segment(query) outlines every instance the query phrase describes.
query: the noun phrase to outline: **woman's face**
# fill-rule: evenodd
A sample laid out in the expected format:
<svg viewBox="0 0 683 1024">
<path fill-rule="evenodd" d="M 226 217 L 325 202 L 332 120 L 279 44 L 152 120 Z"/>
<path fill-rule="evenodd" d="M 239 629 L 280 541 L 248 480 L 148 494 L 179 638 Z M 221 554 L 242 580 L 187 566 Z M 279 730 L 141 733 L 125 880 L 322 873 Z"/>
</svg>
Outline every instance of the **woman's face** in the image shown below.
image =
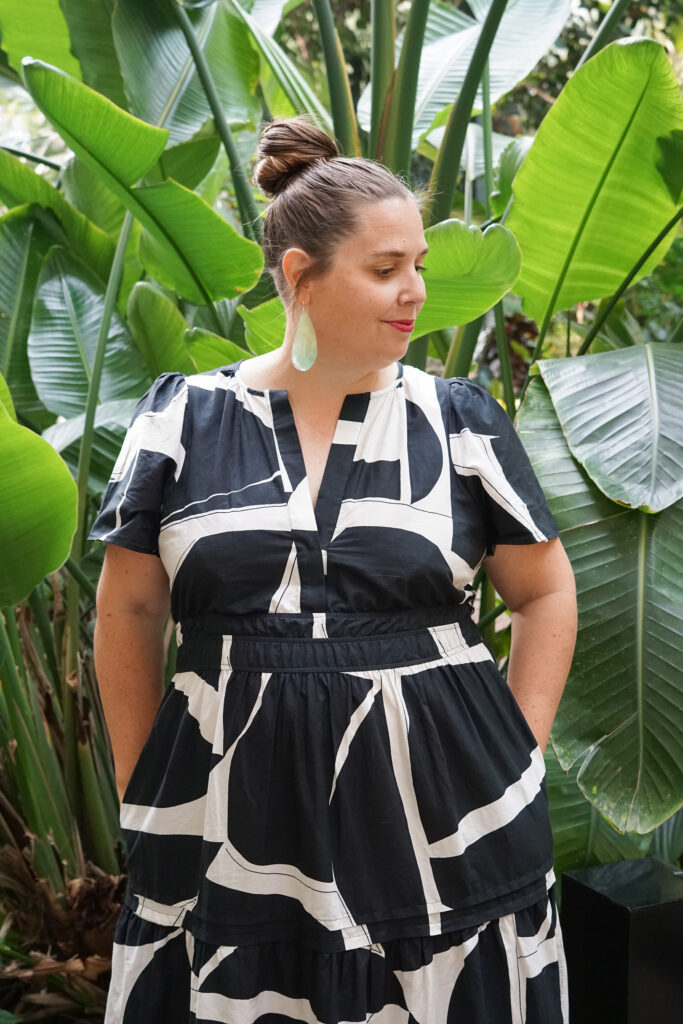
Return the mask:
<svg viewBox="0 0 683 1024">
<path fill-rule="evenodd" d="M 425 286 L 423 278 L 423 259 L 427 249 L 421 218 L 411 199 L 394 198 L 374 203 L 362 203 L 360 210 L 360 226 L 356 233 L 338 243 L 332 266 L 323 276 L 311 279 L 307 286 L 306 308 L 317 332 L 319 352 L 323 347 L 340 362 L 364 366 L 368 370 L 379 369 L 402 357 L 406 352 L 414 322 L 425 301 Z M 391 324 L 403 320 L 405 331 Z"/>
</svg>

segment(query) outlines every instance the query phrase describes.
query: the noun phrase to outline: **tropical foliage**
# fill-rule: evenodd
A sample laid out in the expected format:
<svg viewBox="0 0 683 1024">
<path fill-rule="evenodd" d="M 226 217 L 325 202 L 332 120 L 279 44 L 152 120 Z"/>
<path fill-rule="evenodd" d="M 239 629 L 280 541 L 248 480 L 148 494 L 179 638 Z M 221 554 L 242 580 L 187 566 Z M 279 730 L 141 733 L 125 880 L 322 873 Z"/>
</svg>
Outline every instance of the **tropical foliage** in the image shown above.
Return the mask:
<svg viewBox="0 0 683 1024">
<path fill-rule="evenodd" d="M 62 0 L 0 1 L 0 73 L 22 86 L 63 144 L 58 160 L 7 144 L 0 152 L 0 388 L 0 676 L 0 958 L 6 1005 L 28 1020 L 47 1008 L 66 1014 L 101 1008 L 112 935 L 126 877 L 110 748 L 92 666 L 93 595 L 103 553 L 84 541 L 138 397 L 162 370 L 202 371 L 274 348 L 282 338 L 284 315 L 258 247 L 263 199 L 247 180 L 261 119 L 306 112 L 335 134 L 344 152 L 380 159 L 407 178 L 428 180 L 428 294 L 405 360 L 449 375 L 481 372 L 482 326 L 493 320 L 498 376 L 490 386 L 515 418 L 557 520 L 577 578 L 581 623 L 576 657 L 546 755 L 558 868 L 655 852 L 675 864 L 683 852 L 683 734 L 681 417 L 676 408 L 683 370 L 680 289 L 666 277 L 667 260 L 680 261 L 683 178 L 683 99 L 665 46 L 647 37 L 617 38 L 627 4 L 615 2 L 535 134 L 510 138 L 492 130 L 492 109 L 526 80 L 571 18 L 570 0 L 473 0 L 467 5 L 414 0 L 404 11 L 389 0 L 372 3 L 368 27 L 370 78 L 365 85 L 341 51 L 348 27 L 325 0 L 291 1 Z M 510 635 L 504 608 L 483 575 L 479 578 L 480 624 L 504 667 Z M 286 26 L 305 14 L 315 22 L 315 58 L 307 63 Z M 625 302 L 636 291 L 646 309 L 664 310 L 651 331 Z M 513 325 L 532 323 L 533 349 L 514 340 Z M 167 679 L 174 670 L 173 630 L 168 629 Z"/>
</svg>

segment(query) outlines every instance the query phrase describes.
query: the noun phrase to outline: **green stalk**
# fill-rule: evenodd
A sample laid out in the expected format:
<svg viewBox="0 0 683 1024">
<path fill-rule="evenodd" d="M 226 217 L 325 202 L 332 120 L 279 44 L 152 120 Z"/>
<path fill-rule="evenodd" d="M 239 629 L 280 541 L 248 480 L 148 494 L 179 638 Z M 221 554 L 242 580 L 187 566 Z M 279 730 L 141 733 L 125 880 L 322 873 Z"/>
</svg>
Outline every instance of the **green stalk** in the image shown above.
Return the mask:
<svg viewBox="0 0 683 1024">
<path fill-rule="evenodd" d="M 493 0 L 480 33 L 461 91 L 451 109 L 443 140 L 434 165 L 430 182 L 430 202 L 425 212 L 427 227 L 449 218 L 456 185 L 464 142 L 477 90 L 487 58 L 507 4 L 507 0 Z"/>
<path fill-rule="evenodd" d="M 75 578 L 84 592 L 94 605 L 96 601 L 96 589 L 77 563 L 71 558 L 66 558 L 65 567 L 71 576 Z"/>
<path fill-rule="evenodd" d="M 679 220 L 683 219 L 683 207 L 681 207 L 650 244 L 624 279 L 617 290 L 596 318 L 592 326 L 578 350 L 577 355 L 581 355 L 585 353 L 608 317 L 610 313 L 640 269 L 658 246 Z"/>
<path fill-rule="evenodd" d="M 102 787 L 95 768 L 91 747 L 87 740 L 79 740 L 77 745 L 79 765 L 85 804 L 88 833 L 98 867 L 113 875 L 119 873 L 119 866 L 114 851 L 111 823 L 103 808 Z"/>
<path fill-rule="evenodd" d="M 182 6 L 178 2 L 173 5 L 176 17 L 187 42 L 201 83 L 212 113 L 216 129 L 226 150 L 230 165 L 240 217 L 245 236 L 253 241 L 260 242 L 262 234 L 262 224 L 257 205 L 240 160 L 239 155 L 221 105 L 205 56 L 197 42 L 192 23 Z"/>
<path fill-rule="evenodd" d="M 16 156 L 38 164 L 42 164 L 54 170 L 59 171 L 63 170 L 61 164 L 46 157 L 31 153 L 24 150 L 3 144 L 0 148 L 9 153 Z"/>
<path fill-rule="evenodd" d="M 483 615 L 480 614 L 478 621 L 478 626 L 480 630 L 486 627 L 508 609 L 505 603 L 501 602 L 497 604 Z"/>
<path fill-rule="evenodd" d="M 349 81 L 340 40 L 334 22 L 329 0 L 312 0 L 312 4 L 318 24 L 325 63 L 330 99 L 331 110 L 335 134 L 344 154 L 351 156 L 359 156 L 361 151 L 357 125 Z"/>
<path fill-rule="evenodd" d="M 382 145 L 384 161 L 393 171 L 409 181 L 412 149 L 412 135 L 419 70 L 430 0 L 413 0 L 406 27 L 393 89 L 390 95 L 386 129 Z"/>
<path fill-rule="evenodd" d="M 413 366 L 419 368 L 424 369 L 426 365 L 429 341 L 429 334 L 414 338 L 416 339 L 412 340 L 405 355 L 401 361 L 406 365 Z"/>
<path fill-rule="evenodd" d="M 485 642 L 493 651 L 495 640 L 495 615 L 491 614 L 495 611 L 495 590 L 489 578 L 485 575 L 482 581 L 480 593 L 480 610 L 477 626 Z"/>
<path fill-rule="evenodd" d="M 126 247 L 134 217 L 128 209 L 124 217 L 105 293 L 103 314 L 99 330 L 85 410 L 84 427 L 80 448 L 77 474 L 78 506 L 77 527 L 72 544 L 70 557 L 72 564 L 79 567 L 82 555 L 88 494 L 88 485 L 95 417 L 109 329 L 121 281 Z M 67 638 L 63 678 L 62 703 L 64 718 L 64 773 L 67 790 L 74 815 L 78 815 L 80 807 L 76 742 L 75 703 L 80 676 L 79 656 L 80 584 L 72 572 L 67 583 L 66 609 L 67 621 Z"/>
<path fill-rule="evenodd" d="M 43 584 L 41 582 L 29 595 L 28 601 L 42 644 L 49 673 L 56 692 L 59 686 L 59 671 L 53 633 L 44 595 L 42 591 Z"/>
<path fill-rule="evenodd" d="M 510 359 L 509 341 L 505 326 L 503 303 L 502 298 L 494 307 L 494 316 L 497 352 L 498 352 L 505 403 L 509 417 L 514 421 L 516 410 Z M 490 75 L 489 62 L 487 57 L 482 76 L 482 98 L 483 102 L 482 117 L 485 175 L 485 205 L 488 218 L 491 214 L 490 197 L 493 188 L 492 123 L 490 99 Z"/>
<path fill-rule="evenodd" d="M 612 35 L 618 26 L 619 21 L 622 14 L 630 5 L 630 0 L 616 0 L 612 4 L 595 35 L 576 66 L 575 71 L 583 65 L 586 61 L 609 43 Z"/>
<path fill-rule="evenodd" d="M 444 371 L 444 377 L 468 377 L 474 352 L 484 316 L 482 315 L 474 320 L 457 328 L 454 334 Z"/>
<path fill-rule="evenodd" d="M 395 29 L 394 7 L 393 0 L 371 0 L 372 32 L 371 71 L 371 125 L 369 143 L 369 156 L 374 159 L 382 159 L 383 141 L 382 121 L 385 107 L 388 102 L 394 71 Z"/>
<path fill-rule="evenodd" d="M 510 360 L 509 341 L 505 327 L 502 299 L 494 306 L 494 312 L 496 343 L 500 363 L 501 375 L 505 404 L 510 419 L 514 421 L 516 410 L 515 399 Z"/>
</svg>

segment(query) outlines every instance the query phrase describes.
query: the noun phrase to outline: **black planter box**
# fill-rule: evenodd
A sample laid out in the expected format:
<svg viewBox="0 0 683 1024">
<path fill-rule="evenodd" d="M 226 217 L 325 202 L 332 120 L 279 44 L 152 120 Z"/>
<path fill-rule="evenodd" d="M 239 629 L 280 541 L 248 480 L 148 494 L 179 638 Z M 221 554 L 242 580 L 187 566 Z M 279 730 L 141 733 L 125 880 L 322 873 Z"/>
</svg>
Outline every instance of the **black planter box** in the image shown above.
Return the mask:
<svg viewBox="0 0 683 1024">
<path fill-rule="evenodd" d="M 649 857 L 563 873 L 561 923 L 568 966 L 571 1024 L 683 1024 L 683 875 L 661 861 Z"/>
</svg>

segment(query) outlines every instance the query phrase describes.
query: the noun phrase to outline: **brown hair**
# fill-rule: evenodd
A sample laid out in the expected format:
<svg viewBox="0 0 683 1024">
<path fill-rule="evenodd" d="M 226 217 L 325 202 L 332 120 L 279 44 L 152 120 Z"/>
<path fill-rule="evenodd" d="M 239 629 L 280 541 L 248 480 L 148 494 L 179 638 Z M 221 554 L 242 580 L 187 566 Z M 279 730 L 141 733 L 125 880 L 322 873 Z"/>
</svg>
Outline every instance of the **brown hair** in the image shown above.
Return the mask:
<svg viewBox="0 0 683 1024">
<path fill-rule="evenodd" d="M 265 125 L 260 134 L 252 180 L 266 195 L 275 196 L 265 214 L 262 243 L 266 265 L 281 296 L 288 297 L 289 289 L 282 267 L 282 258 L 288 248 L 302 248 L 315 262 L 300 275 L 293 298 L 305 279 L 324 274 L 333 262 L 335 249 L 340 240 L 353 234 L 360 222 L 359 204 L 393 198 L 412 199 L 420 210 L 424 198 L 421 193 L 413 193 L 404 182 L 382 164 L 365 158 L 341 156 L 334 140 L 303 115 L 293 118 L 275 120 Z"/>
</svg>

